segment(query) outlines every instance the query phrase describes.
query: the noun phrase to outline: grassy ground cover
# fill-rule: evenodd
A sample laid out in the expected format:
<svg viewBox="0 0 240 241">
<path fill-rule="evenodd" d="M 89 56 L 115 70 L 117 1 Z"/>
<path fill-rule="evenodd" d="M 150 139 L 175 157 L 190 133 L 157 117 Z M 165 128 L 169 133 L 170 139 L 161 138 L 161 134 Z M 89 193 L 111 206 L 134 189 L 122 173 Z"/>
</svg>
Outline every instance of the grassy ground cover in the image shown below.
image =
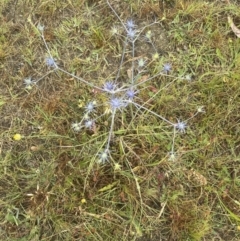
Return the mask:
<svg viewBox="0 0 240 241">
<path fill-rule="evenodd" d="M 239 1 L 175 0 L 158 1 L 150 0 L 109 0 L 110 7 L 106 0 L 14 0 L 2 0 L 0 4 L 1 15 L 0 40 L 0 115 L 0 235 L 2 240 L 21 241 L 44 240 L 48 241 L 63 240 L 123 240 L 150 241 L 167 240 L 171 241 L 200 240 L 240 240 L 240 96 L 240 40 L 228 24 L 228 17 L 232 18 L 235 26 L 240 28 L 240 5 Z M 114 110 L 108 107 L 108 98 L 100 89 L 108 79 L 114 79 L 120 66 L 118 85 L 122 84 L 137 72 L 136 66 L 130 65 L 142 59 L 148 65 L 137 80 L 141 88 L 136 97 L 136 105 L 131 105 L 126 111 L 118 110 L 112 119 Z M 124 25 L 128 19 L 133 19 L 136 27 L 143 30 L 143 34 L 152 33 L 153 46 L 140 37 L 136 41 L 134 59 L 129 45 L 124 46 Z M 97 120 L 91 127 L 76 131 L 75 123 L 84 117 L 88 101 L 95 101 L 98 107 L 93 114 Z M 189 120 L 184 131 L 175 131 L 170 124 L 180 120 Z M 107 143 L 110 154 L 103 163 L 103 150 Z M 58 68 L 46 61 L 50 52 Z M 165 74 L 157 76 L 166 63 L 170 65 Z M 30 78 L 39 82 L 30 85 L 26 82 Z M 168 122 L 158 118 L 154 113 L 163 116 Z M 121 59 L 123 50 L 126 54 L 121 66 Z M 87 84 L 74 77 L 84 78 Z M 152 75 L 156 77 L 145 83 Z"/>
</svg>

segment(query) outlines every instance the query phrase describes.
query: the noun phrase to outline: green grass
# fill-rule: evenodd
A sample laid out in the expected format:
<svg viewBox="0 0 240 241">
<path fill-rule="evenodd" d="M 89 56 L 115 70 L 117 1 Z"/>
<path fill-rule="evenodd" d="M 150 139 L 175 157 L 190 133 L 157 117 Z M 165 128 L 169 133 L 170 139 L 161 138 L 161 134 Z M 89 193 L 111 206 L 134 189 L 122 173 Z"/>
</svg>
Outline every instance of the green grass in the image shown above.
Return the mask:
<svg viewBox="0 0 240 241">
<path fill-rule="evenodd" d="M 5 241 L 62 240 L 132 240 L 141 241 L 174 240 L 179 241 L 192 240 L 240 240 L 240 129 L 239 125 L 240 61 L 240 41 L 230 29 L 226 16 L 231 16 L 236 26 L 240 27 L 240 4 L 233 0 L 228 4 L 223 1 L 166 1 L 162 6 L 161 1 L 146 0 L 111 1 L 112 5 L 124 21 L 132 16 L 139 26 L 143 26 L 153 22 L 155 18 L 161 21 L 161 25 L 153 26 L 154 41 L 161 55 L 159 60 L 150 62 L 149 71 L 154 75 L 163 63 L 170 62 L 173 67 L 172 74 L 178 76 L 191 75 L 192 81 L 178 80 L 166 89 L 159 91 L 169 79 L 161 79 L 162 85 L 155 79 L 139 96 L 145 102 L 151 98 L 151 110 L 161 114 L 171 121 L 180 116 L 183 120 L 191 117 L 199 106 L 204 106 L 205 113 L 190 120 L 186 135 L 178 135 L 175 141 L 179 154 L 174 161 L 169 161 L 167 153 L 170 149 L 172 133 L 159 119 L 145 111 L 135 119 L 129 120 L 128 114 L 117 117 L 112 144 L 114 161 L 106 165 L 96 164 L 96 155 L 103 148 L 111 122 L 107 117 L 93 132 L 85 131 L 75 134 L 71 129 L 71 123 L 82 118 L 84 104 L 99 95 L 92 88 L 87 87 L 71 77 L 58 72 L 50 74 L 29 91 L 24 88 L 23 79 L 30 76 L 36 79 L 47 72 L 44 62 L 47 52 L 36 28 L 39 22 L 46 26 L 45 37 L 52 54 L 63 68 L 99 86 L 108 78 L 115 76 L 121 57 L 122 41 L 109 32 L 113 24 L 120 25 L 105 1 L 65 0 L 60 1 L 36 0 L 4 1 L 0 2 L 1 16 L 0 43 L 0 114 L 0 235 Z M 136 48 L 138 54 L 150 59 L 153 51 L 139 43 Z M 14 134 L 21 134 L 22 139 L 14 141 Z"/>
</svg>

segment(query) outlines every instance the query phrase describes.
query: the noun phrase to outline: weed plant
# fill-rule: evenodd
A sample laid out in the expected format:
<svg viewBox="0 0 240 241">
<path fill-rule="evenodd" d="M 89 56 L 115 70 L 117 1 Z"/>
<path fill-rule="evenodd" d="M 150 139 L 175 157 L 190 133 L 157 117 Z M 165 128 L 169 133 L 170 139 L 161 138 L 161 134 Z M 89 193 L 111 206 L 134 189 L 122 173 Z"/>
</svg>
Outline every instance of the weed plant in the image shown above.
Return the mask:
<svg viewBox="0 0 240 241">
<path fill-rule="evenodd" d="M 203 107 L 198 107 L 195 114 L 183 121 L 175 117 L 176 122 L 168 120 L 159 113 L 152 111 L 154 104 L 154 99 L 160 95 L 162 90 L 170 88 L 172 84 L 178 80 L 188 80 L 188 76 L 182 77 L 178 77 L 170 74 L 171 70 L 171 64 L 167 63 L 155 69 L 156 74 L 152 76 L 148 68 L 152 63 L 158 61 L 160 57 L 156 47 L 152 39 L 152 34 L 150 27 L 155 24 L 159 24 L 159 22 L 154 22 L 139 29 L 135 23 L 131 18 L 124 23 L 113 8 L 107 0 L 107 2 L 110 8 L 121 23 L 121 27 L 112 26 L 111 32 L 121 42 L 123 42 L 122 47 L 123 51 L 118 69 L 107 79 L 99 86 L 97 83 L 93 83 L 71 73 L 58 66 L 57 61 L 53 57 L 44 37 L 44 26 L 38 24 L 38 29 L 47 51 L 47 55 L 45 63 L 50 70 L 45 74 L 36 80 L 32 80 L 31 77 L 25 78 L 24 82 L 26 89 L 31 90 L 38 82 L 54 72 L 61 72 L 79 81 L 81 84 L 94 89 L 98 94 L 95 98 L 87 100 L 80 117 L 80 122 L 76 121 L 71 126 L 74 132 L 80 132 L 88 130 L 94 133 L 97 127 L 101 125 L 105 120 L 110 123 L 108 129 L 104 130 L 103 136 L 107 138 L 100 142 L 100 148 L 96 145 L 97 150 L 104 149 L 93 154 L 93 160 L 97 159 L 100 164 L 105 164 L 110 161 L 114 162 L 119 169 L 121 165 L 113 160 L 115 159 L 111 157 L 111 142 L 115 135 L 115 126 L 119 127 L 118 119 L 122 119 L 122 125 L 120 128 L 124 135 L 127 130 L 130 131 L 138 125 L 136 120 L 140 119 L 144 111 L 146 119 L 150 115 L 157 117 L 158 121 L 165 122 L 158 125 L 163 127 L 166 123 L 171 130 L 160 132 L 156 131 L 156 135 L 162 135 L 166 132 L 168 136 L 172 136 L 170 150 L 165 149 L 170 155 L 170 159 L 174 160 L 176 154 L 174 146 L 177 132 L 185 133 L 187 127 L 187 123 L 199 113 L 204 112 Z M 147 100 L 141 99 L 141 93 L 155 80 L 160 83 L 161 87 Z M 138 46 L 143 45 L 145 40 L 153 49 L 152 57 L 146 56 L 140 52 L 138 57 L 136 53 Z M 124 60 L 127 52 L 129 60 Z M 126 121 L 130 124 L 123 123 Z"/>
<path fill-rule="evenodd" d="M 240 196 L 239 137 L 239 42 L 230 32 L 228 24 L 224 22 L 228 15 L 236 16 L 240 14 L 237 3 L 222 4 L 200 1 L 166 1 L 163 5 L 150 1 L 83 1 L 72 1 L 52 2 L 43 0 L 40 5 L 34 1 L 16 2 L 14 10 L 10 10 L 10 0 L 2 3 L 3 22 L 0 55 L 3 62 L 0 102 L 2 119 L 1 146 L 1 191 L 0 234 L 6 240 L 180 240 L 239 240 L 239 200 Z M 21 22 L 21 15 L 26 21 Z"/>
</svg>

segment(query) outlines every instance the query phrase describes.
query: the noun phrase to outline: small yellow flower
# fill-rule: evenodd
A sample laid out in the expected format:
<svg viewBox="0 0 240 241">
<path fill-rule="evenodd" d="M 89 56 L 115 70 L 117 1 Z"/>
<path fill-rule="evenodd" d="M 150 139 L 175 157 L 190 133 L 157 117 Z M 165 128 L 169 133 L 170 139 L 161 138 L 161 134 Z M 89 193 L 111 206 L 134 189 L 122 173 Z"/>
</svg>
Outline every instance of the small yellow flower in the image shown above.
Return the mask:
<svg viewBox="0 0 240 241">
<path fill-rule="evenodd" d="M 87 202 L 85 198 L 84 198 L 82 199 L 81 200 L 82 205 L 83 204 Z"/>
<path fill-rule="evenodd" d="M 154 59 L 152 60 L 155 60 L 159 59 L 159 54 L 157 53 L 155 53 L 152 58 Z"/>
<path fill-rule="evenodd" d="M 151 30 L 147 31 L 146 35 L 145 35 L 147 39 L 151 39 L 152 35 Z"/>
<path fill-rule="evenodd" d="M 121 170 L 121 166 L 122 167 L 119 163 L 115 163 L 114 168 L 115 171 Z"/>
<path fill-rule="evenodd" d="M 81 108 L 85 105 L 85 104 L 84 100 L 80 100 L 79 98 L 78 103 L 78 107 Z"/>
<path fill-rule="evenodd" d="M 19 134 L 15 134 L 13 137 L 14 140 L 18 141 L 22 139 L 22 136 Z"/>
<path fill-rule="evenodd" d="M 31 90 L 32 88 L 32 86 L 31 85 L 28 85 L 25 87 L 27 90 Z"/>
</svg>

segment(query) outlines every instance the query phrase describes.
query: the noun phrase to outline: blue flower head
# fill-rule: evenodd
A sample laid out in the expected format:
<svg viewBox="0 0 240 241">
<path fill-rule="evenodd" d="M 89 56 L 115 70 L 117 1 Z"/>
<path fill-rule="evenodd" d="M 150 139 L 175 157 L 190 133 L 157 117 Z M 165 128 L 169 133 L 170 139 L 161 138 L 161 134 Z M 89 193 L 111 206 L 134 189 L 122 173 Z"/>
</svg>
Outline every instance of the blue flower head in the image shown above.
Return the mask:
<svg viewBox="0 0 240 241">
<path fill-rule="evenodd" d="M 85 108 L 87 113 L 93 112 L 95 107 L 96 102 L 94 101 L 90 102 L 85 106 Z"/>
<path fill-rule="evenodd" d="M 135 30 L 131 28 L 129 29 L 127 29 L 127 35 L 130 39 L 134 39 L 134 38 L 136 34 L 136 30 Z"/>
<path fill-rule="evenodd" d="M 108 92 L 113 93 L 117 86 L 117 85 L 112 82 L 112 81 L 108 81 L 104 83 L 103 88 L 104 90 Z"/>
<path fill-rule="evenodd" d="M 110 99 L 110 105 L 112 110 L 120 109 L 121 107 L 125 107 L 126 105 L 123 100 L 117 97 L 114 97 Z"/>
<path fill-rule="evenodd" d="M 131 88 L 132 89 L 130 89 L 126 91 L 126 95 L 128 99 L 133 100 L 138 91 L 135 90 Z"/>
<path fill-rule="evenodd" d="M 136 26 L 133 21 L 134 20 L 130 19 L 128 21 L 127 19 L 126 25 L 127 29 L 132 29 L 136 27 Z"/>
<path fill-rule="evenodd" d="M 46 58 L 46 63 L 48 67 L 56 67 L 57 66 L 53 58 L 49 57 Z"/>
<path fill-rule="evenodd" d="M 167 73 L 171 70 L 172 67 L 170 63 L 167 63 L 163 65 L 163 71 Z"/>
<path fill-rule="evenodd" d="M 88 129 L 92 129 L 92 128 L 94 125 L 94 121 L 92 120 L 87 120 L 85 123 L 85 127 Z"/>
<path fill-rule="evenodd" d="M 187 124 L 184 122 L 182 122 L 178 120 L 178 123 L 175 124 L 176 129 L 178 129 L 181 133 L 185 133 L 185 129 L 187 128 Z"/>
</svg>

